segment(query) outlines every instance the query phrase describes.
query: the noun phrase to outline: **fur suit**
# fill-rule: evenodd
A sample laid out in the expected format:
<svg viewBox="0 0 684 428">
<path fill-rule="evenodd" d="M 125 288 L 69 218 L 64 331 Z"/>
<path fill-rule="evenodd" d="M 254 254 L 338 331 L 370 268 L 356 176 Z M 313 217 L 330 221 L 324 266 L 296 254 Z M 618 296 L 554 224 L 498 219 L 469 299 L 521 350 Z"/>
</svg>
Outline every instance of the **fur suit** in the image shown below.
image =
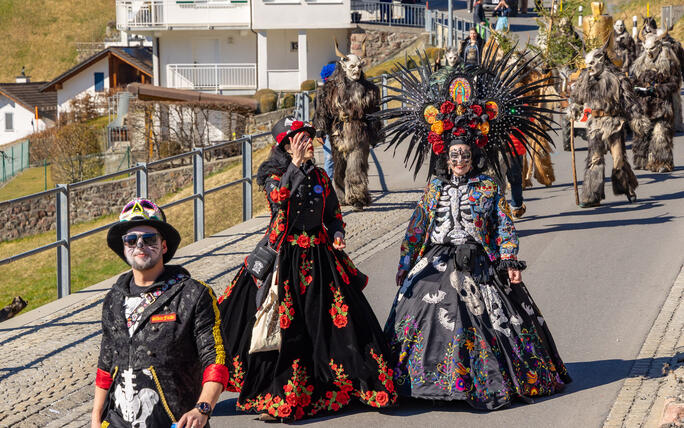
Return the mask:
<svg viewBox="0 0 684 428">
<path fill-rule="evenodd" d="M 350 80 L 340 66 L 335 71 L 319 91 L 314 119 L 314 126 L 330 137 L 334 167 L 333 183 L 339 199 L 343 205 L 351 205 L 356 209 L 361 209 L 371 203 L 368 188 L 368 159 L 371 145 L 375 145 L 379 137 L 380 121 L 372 120 L 367 116 L 379 110 L 380 92 L 376 85 L 368 81 L 362 73 L 358 80 Z"/>
<path fill-rule="evenodd" d="M 598 68 L 601 72 L 593 73 L 590 67 L 582 72 L 572 91 L 573 110 L 581 110 L 585 104 L 592 110 L 587 126 L 588 151 L 581 195 L 581 206 L 597 206 L 604 197 L 605 155 L 609 150 L 613 159 L 611 179 L 614 194 L 625 194 L 630 201 L 636 198 L 635 190 L 638 185 L 637 179 L 629 163 L 625 153 L 624 128 L 632 114 L 630 110 L 636 107 L 635 98 L 629 82 L 611 63 L 604 51 L 597 50 L 591 52 L 586 58 L 600 56 L 593 61 L 602 61 L 603 65 Z M 589 59 L 586 64 L 592 64 Z"/>
<path fill-rule="evenodd" d="M 627 73 L 636 58 L 637 49 L 636 45 L 629 32 L 625 31 L 621 33 L 614 31 L 614 51 L 616 55 L 622 62 L 622 71 Z"/>
<path fill-rule="evenodd" d="M 645 88 L 638 90 L 637 95 L 642 114 L 630 123 L 634 133 L 633 154 L 633 162 L 636 169 L 645 169 L 657 172 L 669 172 L 674 168 L 673 151 L 673 97 L 680 87 L 681 81 L 680 66 L 675 54 L 669 47 L 654 36 L 647 36 L 652 39 L 644 41 L 644 49 L 633 65 L 630 72 L 632 82 L 635 88 Z"/>
</svg>

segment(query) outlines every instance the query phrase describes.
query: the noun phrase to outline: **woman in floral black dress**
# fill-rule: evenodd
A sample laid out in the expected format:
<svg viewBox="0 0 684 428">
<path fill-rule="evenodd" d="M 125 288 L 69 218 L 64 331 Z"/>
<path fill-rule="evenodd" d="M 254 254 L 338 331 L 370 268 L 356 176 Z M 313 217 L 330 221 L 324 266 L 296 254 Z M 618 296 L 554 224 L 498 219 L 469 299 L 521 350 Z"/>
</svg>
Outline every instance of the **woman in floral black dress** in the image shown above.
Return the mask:
<svg viewBox="0 0 684 428">
<path fill-rule="evenodd" d="M 259 245 L 269 244 L 280 249 L 277 266 L 273 269 L 277 279 L 278 297 L 278 316 L 281 335 L 280 350 L 249 353 L 256 312 L 264 289 L 268 289 L 271 280 L 258 281 L 243 267 L 219 299 L 228 365 L 230 371 L 229 390 L 240 392 L 237 409 L 260 412 L 262 420 L 282 419 L 298 419 L 325 411 L 336 411 L 347 405 L 355 397 L 366 404 L 379 408 L 392 405 L 396 400 L 386 341 L 381 328 L 362 292 L 368 278 L 358 270 L 344 252 L 344 225 L 338 202 L 329 178 L 324 171 L 313 164 L 312 127 L 287 116 L 275 125 L 272 133 L 277 142 L 268 160 L 259 167 L 257 183 L 264 188 L 271 210 L 271 220 L 266 233 Z"/>
</svg>

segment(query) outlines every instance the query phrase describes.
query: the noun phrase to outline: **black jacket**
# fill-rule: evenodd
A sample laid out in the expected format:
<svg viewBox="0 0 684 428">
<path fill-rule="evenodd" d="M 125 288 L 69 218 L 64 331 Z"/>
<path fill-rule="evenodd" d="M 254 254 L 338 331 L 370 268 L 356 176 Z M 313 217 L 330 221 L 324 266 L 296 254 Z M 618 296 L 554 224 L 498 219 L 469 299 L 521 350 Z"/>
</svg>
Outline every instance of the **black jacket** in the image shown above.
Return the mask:
<svg viewBox="0 0 684 428">
<path fill-rule="evenodd" d="M 145 382 L 158 393 L 157 404 L 157 417 L 160 410 L 173 422 L 195 406 L 205 380 L 226 384 L 228 371 L 225 365 L 225 354 L 219 328 L 220 322 L 216 299 L 210 287 L 192 279 L 186 270 L 178 266 L 167 266 L 155 284 L 149 287 L 151 291 L 173 278 L 182 278 L 173 284 L 143 311 L 137 329 L 130 337 L 125 317 L 125 298 L 130 295 L 129 286 L 132 276 L 132 272 L 121 275 L 103 301 L 102 326 L 103 333 L 98 364 L 97 386 L 109 388 L 103 420 L 108 420 L 114 426 L 122 425 L 121 411 L 116 408 L 116 387 L 126 380 L 118 379 L 125 370 L 132 369 L 137 388 L 146 387 Z M 150 420 L 153 427 L 161 421 L 156 417 Z M 112 387 L 106 385 L 108 380 Z"/>
</svg>

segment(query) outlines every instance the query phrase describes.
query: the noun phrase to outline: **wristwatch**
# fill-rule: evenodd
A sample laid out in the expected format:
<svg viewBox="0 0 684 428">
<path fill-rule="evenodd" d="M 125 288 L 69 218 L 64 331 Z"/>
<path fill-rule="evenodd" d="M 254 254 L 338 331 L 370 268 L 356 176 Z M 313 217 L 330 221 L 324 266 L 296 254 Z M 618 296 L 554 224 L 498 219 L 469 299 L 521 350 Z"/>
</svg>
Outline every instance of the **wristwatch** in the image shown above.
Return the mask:
<svg viewBox="0 0 684 428">
<path fill-rule="evenodd" d="M 210 404 L 206 402 L 198 402 L 195 406 L 196 409 L 203 415 L 210 417 L 212 410 L 212 408 Z"/>
</svg>

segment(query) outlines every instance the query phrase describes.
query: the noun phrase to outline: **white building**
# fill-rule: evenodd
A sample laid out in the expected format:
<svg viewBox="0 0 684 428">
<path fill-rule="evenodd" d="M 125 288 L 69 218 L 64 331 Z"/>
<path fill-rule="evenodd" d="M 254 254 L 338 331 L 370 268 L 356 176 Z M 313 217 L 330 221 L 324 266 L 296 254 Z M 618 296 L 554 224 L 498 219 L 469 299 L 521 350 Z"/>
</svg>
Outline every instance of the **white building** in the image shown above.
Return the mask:
<svg viewBox="0 0 684 428">
<path fill-rule="evenodd" d="M 303 80 L 318 79 L 321 68 L 335 57 L 333 38 L 337 38 L 342 50 L 346 49 L 351 22 L 350 0 L 116 0 L 117 26 L 120 30 L 153 37 L 153 68 L 155 85 L 181 89 L 191 89 L 226 94 L 251 94 L 257 89 L 266 88 L 277 90 L 297 90 Z"/>
<path fill-rule="evenodd" d="M 35 132 L 41 131 L 54 125 L 56 116 L 56 93 L 41 93 L 40 88 L 47 82 L 30 82 L 29 78 L 23 76 L 17 79 L 17 83 L 0 83 L 0 146 L 10 143 L 25 137 Z"/>
<path fill-rule="evenodd" d="M 150 83 L 152 76 L 152 53 L 149 47 L 116 47 L 112 46 L 104 49 L 66 71 L 51 81 L 44 84 L 40 91 L 47 93 L 56 93 L 58 110 L 60 113 L 70 111 L 71 102 L 87 94 L 104 104 L 106 101 L 105 97 L 110 89 L 125 87 L 129 83 L 137 82 L 144 83 Z"/>
</svg>

